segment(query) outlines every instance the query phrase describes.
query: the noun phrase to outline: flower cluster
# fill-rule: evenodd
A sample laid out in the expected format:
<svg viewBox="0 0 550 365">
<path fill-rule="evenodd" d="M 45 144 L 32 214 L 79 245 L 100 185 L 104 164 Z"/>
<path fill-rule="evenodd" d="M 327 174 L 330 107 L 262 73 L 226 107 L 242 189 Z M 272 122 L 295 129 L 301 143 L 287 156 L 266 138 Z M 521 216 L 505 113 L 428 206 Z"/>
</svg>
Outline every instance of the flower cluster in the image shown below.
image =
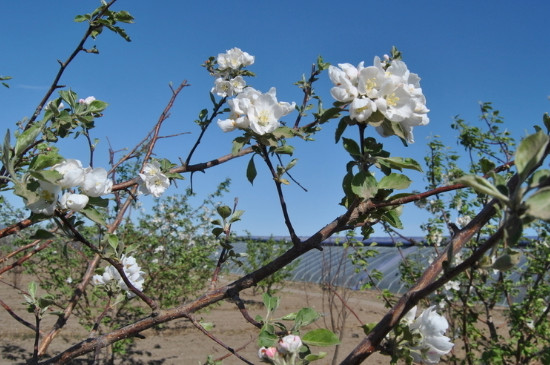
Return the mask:
<svg viewBox="0 0 550 365">
<path fill-rule="evenodd" d="M 146 163 L 143 169 L 143 172 L 139 174 L 140 181 L 139 182 L 139 192 L 145 194 L 151 194 L 156 198 L 160 197 L 165 190 L 170 186 L 170 182 L 168 177 L 161 172 L 160 165 L 156 160 L 150 163 Z"/>
<path fill-rule="evenodd" d="M 246 82 L 239 73 L 241 69 L 254 63 L 254 57 L 236 47 L 218 55 L 216 60 L 218 67 L 213 74 L 216 77 L 215 84 L 211 91 L 221 97 L 231 97 L 243 91 L 246 86 Z"/>
<path fill-rule="evenodd" d="M 121 261 L 125 275 L 135 288 L 141 291 L 143 290 L 144 277 L 140 267 L 137 263 L 135 257 L 122 255 Z M 130 291 L 117 270 L 112 265 L 108 265 L 105 269 L 102 275 L 94 275 L 92 278 L 92 285 L 107 285 L 111 282 L 115 282 L 118 287 L 126 291 L 128 297 L 132 297 L 135 295 Z"/>
<path fill-rule="evenodd" d="M 218 120 L 219 127 L 225 132 L 231 131 L 235 129 L 249 129 L 258 135 L 262 135 L 272 132 L 280 126 L 279 119 L 288 114 L 295 109 L 295 103 L 290 104 L 286 102 L 278 102 L 276 96 L 276 89 L 272 88 L 266 93 L 262 93 L 251 87 L 247 87 L 242 93 L 240 93 L 234 98 L 228 101 L 231 111 L 230 118 L 223 120 Z"/>
<path fill-rule="evenodd" d="M 87 206 L 90 197 L 98 197 L 110 193 L 112 188 L 113 183 L 111 179 L 108 179 L 106 170 L 102 168 L 83 168 L 79 160 L 71 159 L 67 159 L 51 168 L 63 177 L 54 183 L 38 180 L 37 181 L 38 186 L 35 191 L 35 199 L 30 200 L 26 197 L 26 205 L 33 213 L 49 215 L 53 215 L 57 204 L 63 209 L 70 209 L 78 212 Z M 79 187 L 81 193 L 74 193 L 71 189 Z M 63 188 L 67 190 L 59 200 L 59 194 Z"/>
<path fill-rule="evenodd" d="M 302 342 L 300 337 L 296 335 L 287 335 L 279 340 L 276 347 L 263 347 L 259 349 L 258 356 L 264 362 L 276 365 L 294 365 L 298 354 L 302 346 Z"/>
<path fill-rule="evenodd" d="M 448 327 L 448 322 L 444 317 L 435 312 L 435 305 L 425 309 L 419 317 L 415 319 L 417 309 L 415 305 L 402 319 L 401 322 L 407 325 L 412 333 L 419 335 L 419 339 L 409 346 L 410 353 L 415 362 L 427 364 L 436 364 L 440 361 L 440 357 L 450 352 L 454 345 L 447 336 L 443 336 Z"/>
<path fill-rule="evenodd" d="M 209 68 L 216 79 L 211 92 L 223 97 L 234 97 L 227 101 L 231 111 L 230 118 L 223 120 L 218 120 L 219 127 L 225 132 L 232 131 L 236 129 L 250 130 L 259 135 L 270 133 L 280 126 L 279 119 L 295 109 L 295 103 L 278 102 L 275 88 L 271 88 L 267 93 L 263 93 L 251 87 L 247 86 L 243 76 L 249 76 L 254 74 L 242 69 L 254 63 L 254 57 L 238 48 L 234 48 L 224 53 L 219 54 L 216 60 L 217 68 Z"/>
<path fill-rule="evenodd" d="M 369 120 L 374 113 L 378 112 L 389 121 L 399 123 L 405 134 L 406 138 L 410 143 L 414 142 L 412 130 L 414 126 L 429 124 L 427 113 L 426 100 L 419 83 L 420 79 L 417 74 L 410 72 L 403 61 L 386 59 L 383 63 L 379 57 L 375 57 L 373 66 L 364 67 L 363 61 L 356 67 L 348 63 L 341 64 L 329 67 L 329 76 L 334 85 L 330 94 L 338 101 L 349 105 L 350 118 L 357 123 L 375 122 L 377 131 L 383 136 L 389 135 L 386 129 L 379 125 L 379 117 Z"/>
</svg>

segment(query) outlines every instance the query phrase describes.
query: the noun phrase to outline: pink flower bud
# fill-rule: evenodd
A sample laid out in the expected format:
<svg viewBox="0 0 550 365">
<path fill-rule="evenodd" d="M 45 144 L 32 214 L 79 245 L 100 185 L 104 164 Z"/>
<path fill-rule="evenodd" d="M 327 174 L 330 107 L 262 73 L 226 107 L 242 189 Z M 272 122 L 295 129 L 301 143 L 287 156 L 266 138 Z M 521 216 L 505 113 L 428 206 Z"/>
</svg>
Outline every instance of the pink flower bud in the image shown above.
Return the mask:
<svg viewBox="0 0 550 365">
<path fill-rule="evenodd" d="M 297 353 L 302 345 L 302 342 L 299 336 L 293 335 L 288 335 L 279 340 L 278 345 L 278 351 L 284 354 L 289 353 Z"/>
</svg>

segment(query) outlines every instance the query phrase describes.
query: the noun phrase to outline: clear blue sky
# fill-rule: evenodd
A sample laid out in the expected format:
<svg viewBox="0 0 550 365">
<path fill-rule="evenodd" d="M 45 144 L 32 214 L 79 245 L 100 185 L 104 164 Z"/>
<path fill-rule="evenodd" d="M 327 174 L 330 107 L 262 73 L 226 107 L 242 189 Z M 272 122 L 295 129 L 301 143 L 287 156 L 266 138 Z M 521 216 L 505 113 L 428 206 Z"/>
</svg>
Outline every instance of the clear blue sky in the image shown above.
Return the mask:
<svg viewBox="0 0 550 365">
<path fill-rule="evenodd" d="M 168 82 L 176 84 L 185 79 L 192 85 L 181 94 L 161 134 L 191 133 L 163 141 L 157 153 L 174 161 L 185 157 L 198 132 L 193 122 L 200 110 L 209 106 L 209 93 L 213 80 L 200 65 L 208 58 L 233 47 L 239 47 L 257 58 L 251 69 L 258 75 L 248 83 L 264 92 L 275 85 L 279 100 L 301 102 L 302 93 L 294 84 L 320 54 L 329 63 L 371 63 L 374 56 L 388 53 L 393 44 L 400 49 L 410 70 L 420 75 L 431 121 L 428 126 L 414 128 L 416 144 L 405 148 L 395 137 L 381 140 L 394 156 L 412 156 L 421 161 L 426 151 L 426 137 L 436 134 L 442 135 L 451 147 L 456 147 L 456 138 L 450 126 L 453 117 L 459 114 L 467 120 L 476 121 L 479 112 L 478 101 L 490 101 L 502 112 L 508 127 L 518 137 L 525 135 L 550 107 L 550 33 L 547 28 L 550 3 L 546 1 L 307 1 L 237 1 L 226 2 L 120 0 L 112 9 L 129 11 L 136 19 L 135 24 L 124 25 L 132 40 L 130 44 L 108 31 L 87 46 L 97 45 L 100 55 L 80 54 L 61 81 L 83 97 L 91 95 L 110 104 L 92 136 L 101 139 L 94 165 L 108 167 L 107 135 L 114 149 L 130 148 L 140 141 L 158 117 L 170 95 Z M 65 60 L 82 36 L 86 25 L 72 22 L 75 15 L 89 12 L 100 3 L 94 0 L 45 2 L 35 0 L 3 2 L 0 26 L 0 74 L 13 76 L 10 89 L 0 88 L 1 127 L 13 129 L 16 121 L 31 115 L 58 70 L 57 59 Z M 311 235 L 344 211 L 338 204 L 341 198 L 341 184 L 347 158 L 340 145 L 333 144 L 335 121 L 319 135 L 316 143 L 294 143 L 299 163 L 292 171 L 294 177 L 310 191 L 306 193 L 295 185 L 284 188 L 290 213 L 298 235 Z M 199 193 L 210 192 L 220 180 L 228 176 L 233 180 L 231 193 L 223 201 L 231 206 L 234 196 L 240 199 L 239 207 L 247 212 L 234 228 L 239 231 L 247 230 L 256 235 L 287 235 L 271 178 L 261 164 L 253 187 L 244 177 L 248 157 L 194 176 L 194 185 Z M 213 125 L 192 162 L 203 162 L 229 153 L 236 132 L 225 134 Z M 407 207 L 404 212 L 405 234 L 420 235 L 419 226 L 426 217 Z M 67 158 L 87 159 L 83 139 L 62 145 L 62 154 Z M 329 93 L 330 83 L 326 73 L 316 87 L 328 107 L 332 102 Z M 424 186 L 423 175 L 419 173 L 412 175 L 417 189 Z M 187 181 L 178 184 L 181 190 Z"/>
</svg>

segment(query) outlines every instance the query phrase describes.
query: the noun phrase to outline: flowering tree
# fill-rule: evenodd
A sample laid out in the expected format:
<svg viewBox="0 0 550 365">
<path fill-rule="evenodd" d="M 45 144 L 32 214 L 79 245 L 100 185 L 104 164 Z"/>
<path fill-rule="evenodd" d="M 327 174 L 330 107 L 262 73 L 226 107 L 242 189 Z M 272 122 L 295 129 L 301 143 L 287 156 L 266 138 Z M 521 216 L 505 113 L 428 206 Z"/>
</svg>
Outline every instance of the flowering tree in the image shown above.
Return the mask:
<svg viewBox="0 0 550 365">
<path fill-rule="evenodd" d="M 35 346 L 30 362 L 36 364 L 64 363 L 87 353 L 97 357 L 101 348 L 140 334 L 143 330 L 183 317 L 197 329 L 197 334 L 208 336 L 245 363 L 253 363 L 212 335 L 194 314 L 207 306 L 225 300 L 232 301 L 250 324 L 258 328 L 259 360 L 274 364 L 307 364 L 324 356 L 312 352 L 312 346 L 336 344 L 335 336 L 326 329 L 305 332 L 304 328 L 320 316 L 309 307 L 286 318 L 293 323 L 289 327 L 271 318 L 280 300 L 264 294 L 267 316 L 259 321 L 251 318 L 238 294 L 272 275 L 310 250 L 320 249 L 323 241 L 339 232 L 357 229 L 367 238 L 375 224 L 400 228 L 400 206 L 452 191 L 469 189 L 485 199 L 469 221 L 457 231 L 428 266 L 421 268 L 418 279 L 377 324 L 365 326 L 365 336 L 342 363 L 359 364 L 377 351 L 411 362 L 436 363 L 454 347 L 446 333 L 449 323 L 430 305 L 415 319 L 417 305 L 462 273 L 483 264 L 487 253 L 500 245 L 514 249 L 526 227 L 550 220 L 549 171 L 540 168 L 548 153 L 550 120 L 545 114 L 544 125 L 523 140 L 500 166 L 482 159 L 477 170 L 453 177 L 443 184 L 435 184 L 422 193 L 395 193 L 409 188 L 411 180 L 403 170 L 422 170 L 420 163 L 410 158 L 392 156 L 377 139 L 377 135 L 401 139 L 405 145 L 414 142 L 413 128 L 430 123 L 419 76 L 409 71 L 396 48 L 384 58 L 375 57 L 372 65 L 342 63 L 333 67 L 319 58 L 308 77 L 297 83 L 305 95 L 301 104 L 278 101 L 275 87 L 263 92 L 255 89 L 245 81 L 255 75 L 247 69 L 256 59 L 236 47 L 207 60 L 203 66 L 214 78 L 211 91 L 212 107 L 201 111 L 197 122 L 200 132 L 186 159 L 177 164 L 153 155 L 160 138 L 159 132 L 181 90 L 188 86 L 185 81 L 175 88 L 165 110 L 144 140 L 108 168 L 94 166 L 94 146 L 89 135 L 96 119 L 107 112 L 107 103 L 91 97 L 83 98 L 59 85 L 59 80 L 70 63 L 80 52 L 97 53 L 96 48 L 86 49 L 86 41 L 108 29 L 129 40 L 120 23 L 131 23 L 133 19 L 129 12 L 110 10 L 117 0 L 111 0 L 89 14 L 76 16 L 76 21 L 89 23 L 83 38 L 69 58 L 63 62 L 51 86 L 28 121 L 17 126 L 13 134 L 8 128 L 1 149 L 0 188 L 21 198 L 31 215 L 0 229 L 0 238 L 20 233 L 23 238 L 1 261 L 17 259 L 0 270 L 0 274 L 29 262 L 61 237 L 78 244 L 75 248 L 84 266 L 76 283 L 66 278 L 71 290 L 61 303 L 52 293 L 38 297 L 36 284 L 30 286 L 24 298 L 37 319 L 33 325 L 11 312 L 11 316 L 35 332 Z M 235 206 L 218 205 L 205 216 L 192 224 L 172 211 L 175 227 L 155 226 L 152 218 L 138 231 L 125 218 L 145 193 L 159 199 L 175 179 L 251 154 L 246 174 L 252 183 L 258 173 L 253 156 L 260 156 L 272 177 L 292 247 L 263 266 L 224 286 L 216 279 L 225 262 L 239 258 L 232 246 L 231 227 L 244 213 Z M 283 186 L 292 182 L 288 171 L 296 165 L 296 160 L 283 161 L 297 152 L 290 143 L 295 137 L 310 141 L 325 123 L 337 123 L 336 136 L 350 156 L 343 179 L 343 214 L 331 222 L 320 222 L 321 229 L 306 239 L 298 238 L 287 209 Z M 95 314 L 88 338 L 55 356 L 44 357 L 50 344 L 63 329 L 69 317 L 91 302 L 84 300 L 89 290 L 104 296 L 104 311 Z M 147 281 L 159 274 L 158 261 L 204 278 L 204 267 L 212 272 L 209 288 L 198 284 L 188 291 L 202 291 L 182 304 L 164 292 L 170 289 Z M 217 125 L 225 132 L 235 133 L 231 154 L 206 162 L 191 164 L 191 158 L 211 125 Z M 219 248 L 217 265 L 206 266 L 206 256 L 186 267 L 174 254 L 163 254 L 181 241 L 192 247 L 206 232 Z M 143 303 L 148 309 L 144 315 L 131 317 L 101 335 L 97 330 L 108 312 L 119 303 L 138 308 Z M 90 144 L 90 166 L 70 157 L 60 155 L 55 145 L 68 136 L 83 138 Z M 327 110 L 319 102 L 317 111 L 310 116 L 311 99 L 320 99 L 312 86 L 327 68 L 335 103 Z M 45 332 L 40 326 L 42 318 L 53 303 L 62 308 L 53 327 Z M 499 256 L 495 269 L 515 264 L 513 251 Z M 484 236 L 460 260 L 456 259 L 468 242 L 485 229 Z M 151 238 L 174 238 L 164 246 Z M 298 114 L 293 123 L 288 122 L 294 110 Z M 346 128 L 355 138 L 343 137 Z M 488 225 L 498 217 L 498 225 Z M 84 222 L 94 222 L 92 229 Z M 163 215 L 157 210 L 155 219 Z"/>
</svg>

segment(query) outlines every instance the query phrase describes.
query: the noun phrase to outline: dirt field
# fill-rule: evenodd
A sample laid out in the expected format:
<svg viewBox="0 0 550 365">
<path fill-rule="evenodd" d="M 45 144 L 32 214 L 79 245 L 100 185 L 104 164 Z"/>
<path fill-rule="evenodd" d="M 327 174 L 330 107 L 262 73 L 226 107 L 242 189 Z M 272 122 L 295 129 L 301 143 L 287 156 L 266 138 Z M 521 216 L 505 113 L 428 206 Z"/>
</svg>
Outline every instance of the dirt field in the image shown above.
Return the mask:
<svg viewBox="0 0 550 365">
<path fill-rule="evenodd" d="M 229 353 L 210 339 L 200 333 L 186 320 L 176 320 L 161 330 L 150 330 L 143 332 L 145 339 L 136 339 L 134 345 L 128 354 L 117 357 L 116 364 L 142 364 L 152 365 L 191 364 L 195 365 L 204 363 L 209 353 L 215 359 L 221 359 Z M 258 332 L 253 326 L 247 323 L 231 303 L 224 303 L 196 316 L 206 322 L 212 322 L 215 326 L 210 333 L 232 348 L 239 349 L 239 353 L 252 363 L 258 364 L 256 340 Z M 371 292 L 348 292 L 348 303 L 359 319 L 348 311 L 343 337 L 343 345 L 339 347 L 337 359 L 342 360 L 359 342 L 363 335 L 360 324 L 377 321 L 385 311 L 376 294 Z M 323 327 L 330 328 L 331 324 L 330 307 L 327 303 L 327 293 L 316 284 L 298 283 L 290 283 L 277 295 L 281 297 L 281 304 L 275 315 L 282 316 L 305 307 L 312 307 L 324 315 L 311 328 Z M 23 364 L 32 355 L 33 340 L 33 332 L 10 317 L 6 310 L 0 308 L 0 365 Z M 55 354 L 86 338 L 87 334 L 78 324 L 75 318 L 71 318 L 66 327 L 54 341 L 49 349 L 50 354 Z M 13 283 L 11 275 L 0 278 L 0 299 L 22 318 L 33 323 L 33 316 L 24 309 L 22 296 L 4 283 Z M 253 295 L 252 291 L 245 291 L 242 296 L 252 317 L 266 314 L 261 299 L 261 294 Z M 311 347 L 314 352 L 324 351 L 328 353 L 326 358 L 315 363 L 320 365 L 332 363 L 335 347 L 322 348 Z M 389 364 L 389 358 L 378 355 L 369 358 L 367 364 Z M 223 365 L 244 364 L 232 355 L 223 360 Z M 41 328 L 47 331 L 56 316 L 47 316 Z M 90 364 L 89 360 L 83 358 L 72 362 L 72 364 Z"/>
</svg>

